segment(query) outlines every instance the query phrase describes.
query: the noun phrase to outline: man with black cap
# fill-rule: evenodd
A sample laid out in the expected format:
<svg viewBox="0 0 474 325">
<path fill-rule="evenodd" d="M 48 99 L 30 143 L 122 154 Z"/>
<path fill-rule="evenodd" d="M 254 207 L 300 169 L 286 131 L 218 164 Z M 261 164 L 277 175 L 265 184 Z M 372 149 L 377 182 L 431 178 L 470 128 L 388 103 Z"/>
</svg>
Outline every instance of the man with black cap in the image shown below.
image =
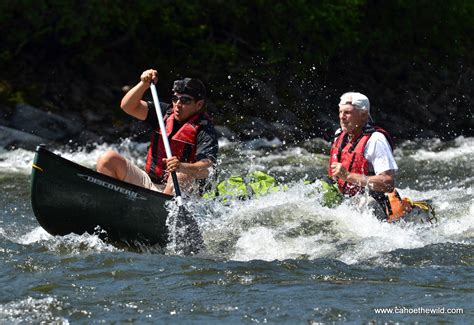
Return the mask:
<svg viewBox="0 0 474 325">
<path fill-rule="evenodd" d="M 156 112 L 153 102 L 142 100 L 144 94 L 150 86 L 151 82 L 157 83 L 158 77 L 157 70 L 149 69 L 142 73 L 139 83 L 126 93 L 121 102 L 121 108 L 128 114 L 147 123 L 151 127 L 152 133 L 145 166 L 145 170 L 141 169 L 115 151 L 108 151 L 97 159 L 97 171 L 118 179 L 140 186 L 169 194 L 173 194 L 173 183 L 169 174 L 175 170 L 179 182 L 185 190 L 190 188 L 194 181 L 206 179 L 212 171 L 217 159 L 218 147 L 217 135 L 210 118 L 205 112 L 206 90 L 204 85 L 199 79 L 187 78 L 175 81 L 173 87 L 172 105 L 160 102 L 161 109 L 165 112 L 164 119 L 166 131 L 168 135 L 173 158 L 167 159 Z"/>
</svg>

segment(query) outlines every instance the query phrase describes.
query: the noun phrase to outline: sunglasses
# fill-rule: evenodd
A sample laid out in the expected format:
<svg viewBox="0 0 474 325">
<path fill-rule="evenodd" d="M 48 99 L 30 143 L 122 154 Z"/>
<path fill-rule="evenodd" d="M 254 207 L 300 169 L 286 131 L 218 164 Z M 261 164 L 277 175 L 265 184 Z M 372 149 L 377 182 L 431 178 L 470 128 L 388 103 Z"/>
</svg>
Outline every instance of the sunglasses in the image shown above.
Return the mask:
<svg viewBox="0 0 474 325">
<path fill-rule="evenodd" d="M 172 101 L 173 103 L 177 103 L 179 100 L 182 104 L 186 105 L 190 104 L 193 100 L 194 102 L 194 98 L 193 98 L 189 96 L 181 96 L 173 95 L 172 97 Z"/>
</svg>

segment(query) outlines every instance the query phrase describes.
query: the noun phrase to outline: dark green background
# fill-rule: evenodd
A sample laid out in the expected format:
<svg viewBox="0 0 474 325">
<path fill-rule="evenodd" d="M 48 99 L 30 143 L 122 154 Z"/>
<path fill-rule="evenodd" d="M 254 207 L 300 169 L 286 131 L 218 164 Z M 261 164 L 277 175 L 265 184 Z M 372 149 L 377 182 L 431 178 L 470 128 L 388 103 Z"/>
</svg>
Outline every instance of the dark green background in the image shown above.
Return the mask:
<svg viewBox="0 0 474 325">
<path fill-rule="evenodd" d="M 0 4 L 0 96 L 3 118 L 7 120 L 17 102 L 27 102 L 42 109 L 61 113 L 65 111 L 79 115 L 85 109 L 93 110 L 109 118 L 105 123 L 121 125 L 128 122 L 118 108 L 124 86 L 135 84 L 143 70 L 152 67 L 159 71 L 160 79 L 158 86 L 163 99 L 169 99 L 172 80 L 185 76 L 201 77 L 211 90 L 209 107 L 217 123 L 238 130 L 242 122 L 256 116 L 265 121 L 288 123 L 302 131 L 301 137 L 326 136 L 332 132 L 337 122 L 337 102 L 342 92 L 353 90 L 364 92 L 371 100 L 373 117 L 400 138 L 419 136 L 436 136 L 450 138 L 460 135 L 472 135 L 473 64 L 474 0 L 414 1 L 403 0 L 383 1 L 370 0 L 274 1 L 261 0 L 249 1 L 106 1 L 14 1 L 2 0 Z"/>
</svg>

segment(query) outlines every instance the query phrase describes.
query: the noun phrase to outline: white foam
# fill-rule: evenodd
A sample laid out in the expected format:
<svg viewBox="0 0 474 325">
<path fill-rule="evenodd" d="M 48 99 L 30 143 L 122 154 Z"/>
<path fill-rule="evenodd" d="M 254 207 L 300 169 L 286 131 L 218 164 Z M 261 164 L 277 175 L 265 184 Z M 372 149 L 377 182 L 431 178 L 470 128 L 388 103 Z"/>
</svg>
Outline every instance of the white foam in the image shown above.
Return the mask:
<svg viewBox="0 0 474 325">
<path fill-rule="evenodd" d="M 377 220 L 371 211 L 365 208 L 358 208 L 347 202 L 334 209 L 322 207 L 317 194 L 311 194 L 311 186 L 298 183 L 285 192 L 279 192 L 248 201 L 236 201 L 227 206 L 214 206 L 215 217 L 209 217 L 199 225 L 204 229 L 204 238 L 212 256 L 220 254 L 225 258 L 242 261 L 256 260 L 279 260 L 303 258 L 313 259 L 322 257 L 335 258 L 349 265 L 370 259 L 383 263 L 383 254 L 399 249 L 414 249 L 437 243 L 463 243 L 473 238 L 474 221 L 472 215 L 473 208 L 463 208 L 458 217 L 443 214 L 444 210 L 439 208 L 439 224 L 411 224 L 403 223 L 391 224 Z M 429 197 L 437 198 L 440 194 L 440 190 L 423 193 L 408 189 L 403 189 L 402 194 L 409 194 L 416 199 Z M 452 196 L 458 196 L 464 189 L 453 190 Z M 470 209 L 469 216 L 466 216 L 466 209 Z M 448 205 L 448 211 L 452 210 L 452 206 Z M 448 203 L 452 198 L 447 198 Z"/>
<path fill-rule="evenodd" d="M 277 231 L 264 227 L 254 227 L 245 232 L 239 239 L 236 244 L 236 251 L 232 259 L 242 261 L 260 259 L 269 261 L 273 260 L 296 259 L 305 256 L 312 259 L 329 255 L 334 252 L 335 248 L 328 244 L 315 245 L 321 238 L 322 234 L 311 236 L 301 236 L 296 238 L 280 237 Z"/>
<path fill-rule="evenodd" d="M 16 149 L 11 151 L 3 150 L 0 151 L 0 171 L 3 172 L 21 173 L 26 174 L 30 173 L 31 169 L 31 165 L 34 157 L 34 152 L 22 149 Z"/>
<path fill-rule="evenodd" d="M 14 238 L 8 238 L 13 242 L 23 245 L 30 245 L 34 244 L 39 245 L 43 245 L 51 251 L 55 251 L 64 253 L 65 251 L 72 255 L 78 255 L 88 251 L 95 252 L 106 252 L 117 251 L 118 249 L 111 245 L 101 240 L 97 234 L 92 234 L 85 233 L 81 235 L 75 234 L 70 234 L 63 236 L 53 236 L 48 233 L 41 227 L 37 227 L 25 234 Z"/>
<path fill-rule="evenodd" d="M 108 150 L 113 150 L 117 151 L 137 164 L 143 167 L 145 160 L 146 152 L 148 145 L 145 143 L 132 142 L 128 138 L 117 144 L 109 144 L 105 143 L 98 145 L 93 145 L 93 149 L 91 150 L 81 147 L 74 150 L 47 148 L 54 153 L 64 158 L 86 167 L 90 168 L 94 168 L 98 157 Z M 2 149 L 0 152 L 0 171 L 4 172 L 8 172 L 28 174 L 31 172 L 31 168 L 35 153 L 35 152 L 22 149 L 8 150 Z"/>
<path fill-rule="evenodd" d="M 435 150 L 425 149 L 419 149 L 413 154 L 411 156 L 414 160 L 421 161 L 427 160 L 438 161 L 442 161 L 447 162 L 454 159 L 462 159 L 467 161 L 472 162 L 474 158 L 474 137 L 466 138 L 461 136 L 456 138 L 454 142 L 454 146 L 447 148 L 443 150 L 436 150 L 438 146 L 434 146 Z"/>
<path fill-rule="evenodd" d="M 124 139 L 120 144 L 109 144 L 105 143 L 94 146 L 93 150 L 89 151 L 83 148 L 73 151 L 64 151 L 56 150 L 53 152 L 60 155 L 64 158 L 93 169 L 99 156 L 110 150 L 116 151 L 136 164 L 143 166 L 145 160 L 146 152 L 148 145 L 144 143 L 133 142 L 128 139 Z"/>
<path fill-rule="evenodd" d="M 28 245 L 41 241 L 52 239 L 53 237 L 41 227 L 36 227 L 35 229 L 17 239 L 18 244 Z"/>
<path fill-rule="evenodd" d="M 63 303 L 56 298 L 51 296 L 37 299 L 30 297 L 22 300 L 9 302 L 5 304 L 0 305 L 0 318 L 2 322 L 11 323 L 52 323 L 69 324 L 68 320 L 62 317 L 53 316 L 53 311 L 59 311 L 63 309 Z"/>
</svg>

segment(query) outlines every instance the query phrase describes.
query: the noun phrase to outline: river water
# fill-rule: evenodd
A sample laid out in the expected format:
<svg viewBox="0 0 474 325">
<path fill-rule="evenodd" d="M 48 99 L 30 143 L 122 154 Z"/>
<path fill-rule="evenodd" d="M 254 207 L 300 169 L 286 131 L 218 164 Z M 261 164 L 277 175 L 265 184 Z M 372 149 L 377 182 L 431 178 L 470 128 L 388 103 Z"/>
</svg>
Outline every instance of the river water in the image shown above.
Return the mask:
<svg viewBox="0 0 474 325">
<path fill-rule="evenodd" d="M 388 224 L 377 220 L 370 210 L 359 209 L 346 202 L 334 209 L 322 207 L 315 196 L 313 187 L 302 182 L 318 178 L 325 173 L 327 143 L 317 138 L 297 145 L 287 145 L 277 140 L 270 141 L 260 140 L 244 143 L 221 141 L 221 177 L 257 170 L 265 171 L 288 185 L 288 189 L 248 201 L 232 201 L 227 203 L 194 201 L 191 205 L 203 234 L 206 250 L 197 256 L 182 256 L 150 248 L 138 250 L 112 246 L 89 234 L 54 237 L 45 232 L 37 223 L 30 205 L 29 178 L 34 152 L 24 150 L 0 151 L 0 323 L 112 323 L 263 323 L 316 324 L 351 323 L 408 323 L 471 324 L 474 318 L 474 270 L 473 247 L 474 229 L 473 182 L 474 138 L 460 137 L 447 143 L 436 139 L 406 142 L 396 148 L 395 155 L 400 168 L 397 178 L 401 195 L 416 199 L 432 199 L 438 220 L 437 224 Z M 97 155 L 112 146 L 142 164 L 146 145 L 126 140 L 117 145 L 99 145 L 90 150 L 55 149 L 64 157 L 93 169 Z M 383 312 L 377 308 L 393 308 Z"/>
</svg>

